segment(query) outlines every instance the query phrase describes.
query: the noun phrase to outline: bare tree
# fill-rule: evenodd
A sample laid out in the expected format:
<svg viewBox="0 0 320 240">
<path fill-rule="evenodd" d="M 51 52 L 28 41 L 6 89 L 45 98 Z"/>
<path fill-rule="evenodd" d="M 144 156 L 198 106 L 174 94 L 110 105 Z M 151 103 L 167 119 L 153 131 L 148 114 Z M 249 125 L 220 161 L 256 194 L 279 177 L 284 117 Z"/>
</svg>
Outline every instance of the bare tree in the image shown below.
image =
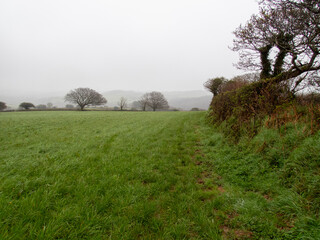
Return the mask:
<svg viewBox="0 0 320 240">
<path fill-rule="evenodd" d="M 23 109 L 27 110 L 31 108 L 35 108 L 34 104 L 28 102 L 24 102 L 19 105 L 20 108 L 25 108 Z"/>
<path fill-rule="evenodd" d="M 163 94 L 159 92 L 153 91 L 155 92 L 151 92 L 148 94 L 149 96 L 148 106 L 152 108 L 153 111 L 156 111 L 156 109 L 165 109 L 169 107 L 168 103 Z"/>
<path fill-rule="evenodd" d="M 70 91 L 65 97 L 65 101 L 67 101 L 73 103 L 78 104 L 81 110 L 82 111 L 83 111 L 85 106 L 94 105 L 102 105 L 107 103 L 107 100 L 99 93 L 92 89 L 88 88 L 77 88 L 77 89 Z"/>
<path fill-rule="evenodd" d="M 0 111 L 2 111 L 7 108 L 7 107 L 6 103 L 2 102 L 0 102 Z"/>
<path fill-rule="evenodd" d="M 256 82 L 260 80 L 260 76 L 259 72 L 251 72 L 253 73 L 248 73 L 236 76 L 229 80 L 238 81 L 244 81 L 249 83 Z"/>
<path fill-rule="evenodd" d="M 299 8 L 303 8 L 309 12 L 311 14 L 320 14 L 320 2 L 317 0 L 260 0 L 260 3 L 266 5 L 270 5 L 274 6 L 278 5 L 282 5 L 282 7 L 290 8 L 292 7 Z"/>
<path fill-rule="evenodd" d="M 47 108 L 52 108 L 53 106 L 54 105 L 50 102 L 47 103 Z"/>
<path fill-rule="evenodd" d="M 127 109 L 127 99 L 123 97 L 121 97 L 119 102 L 118 103 L 119 106 L 121 111 L 125 109 L 126 107 Z"/>
<path fill-rule="evenodd" d="M 47 107 L 48 106 L 44 104 L 40 104 L 35 107 L 38 109 L 46 109 Z"/>
<path fill-rule="evenodd" d="M 148 107 L 149 97 L 149 93 L 145 93 L 138 101 L 138 102 L 140 106 L 143 111 L 146 111 L 147 105 Z"/>
<path fill-rule="evenodd" d="M 320 18 L 319 14 L 320 10 L 319 1 L 311 0 L 299 0 L 295 1 L 289 0 L 278 0 L 274 1 L 266 0 L 262 2 L 260 13 L 257 15 L 253 15 L 246 25 L 241 25 L 234 33 L 236 38 L 234 39 L 233 50 L 239 52 L 240 56 L 240 61 L 237 67 L 248 70 L 261 70 L 260 78 L 274 83 L 278 83 L 290 80 L 299 77 L 294 83 L 298 85 L 302 83 L 306 74 L 312 72 L 318 72 L 320 69 Z"/>
<path fill-rule="evenodd" d="M 69 109 L 73 109 L 74 107 L 75 106 L 71 104 L 67 104 L 66 103 L 65 108 Z"/>
</svg>

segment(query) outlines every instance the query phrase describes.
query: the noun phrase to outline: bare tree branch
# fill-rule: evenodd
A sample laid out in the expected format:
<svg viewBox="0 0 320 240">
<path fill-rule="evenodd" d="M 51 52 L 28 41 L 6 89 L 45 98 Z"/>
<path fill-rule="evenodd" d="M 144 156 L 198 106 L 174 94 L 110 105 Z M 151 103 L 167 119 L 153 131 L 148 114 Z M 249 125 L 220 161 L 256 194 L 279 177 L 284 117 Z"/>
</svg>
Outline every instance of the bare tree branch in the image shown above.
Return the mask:
<svg viewBox="0 0 320 240">
<path fill-rule="evenodd" d="M 149 96 L 148 106 L 152 108 L 153 111 L 156 111 L 158 109 L 164 109 L 169 107 L 168 103 L 163 94 L 159 92 L 154 92 L 156 91 L 152 92 L 151 92 L 148 94 Z"/>
<path fill-rule="evenodd" d="M 127 99 L 123 97 L 121 97 L 119 102 L 118 103 L 119 106 L 121 111 L 125 109 L 126 107 L 127 109 Z"/>
<path fill-rule="evenodd" d="M 77 89 L 70 91 L 65 97 L 65 101 L 66 101 L 77 104 L 83 112 L 85 106 L 92 105 L 102 105 L 107 103 L 107 100 L 99 93 L 92 89 L 88 88 L 77 88 Z"/>
<path fill-rule="evenodd" d="M 149 97 L 149 93 L 147 93 L 143 95 L 138 101 L 138 102 L 140 106 L 143 111 L 146 111 L 147 105 L 148 107 Z"/>
<path fill-rule="evenodd" d="M 234 32 L 235 36 L 234 42 L 232 50 L 239 52 L 240 60 L 237 66 L 242 69 L 261 71 L 260 75 L 261 79 L 270 79 L 275 82 L 288 81 L 292 78 L 295 78 L 302 74 L 309 72 L 317 72 L 320 68 L 320 4 L 318 0 L 262 0 L 260 13 L 252 16 L 250 20 L 244 25 L 240 25 Z M 300 81 L 296 81 L 295 84 L 303 84 L 304 78 Z"/>
</svg>

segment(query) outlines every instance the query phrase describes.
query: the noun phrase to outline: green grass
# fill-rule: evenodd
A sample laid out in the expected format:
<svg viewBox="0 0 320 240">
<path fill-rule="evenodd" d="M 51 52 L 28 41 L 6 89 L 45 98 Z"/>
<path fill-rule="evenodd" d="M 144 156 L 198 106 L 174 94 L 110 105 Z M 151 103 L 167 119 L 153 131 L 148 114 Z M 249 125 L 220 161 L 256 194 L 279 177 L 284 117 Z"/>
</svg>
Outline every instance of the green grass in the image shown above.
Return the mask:
<svg viewBox="0 0 320 240">
<path fill-rule="evenodd" d="M 251 141 L 244 139 L 234 146 L 217 131 L 206 124 L 204 112 L 74 112 L 22 112 L 0 113 L 0 239 L 223 239 L 318 239 L 320 235 L 319 210 L 319 171 L 320 133 L 307 138 L 293 127 L 286 129 L 285 136 L 274 129 L 264 129 Z"/>
<path fill-rule="evenodd" d="M 252 233 L 252 238 L 257 239 L 320 239 L 320 221 L 319 217 L 320 209 L 320 132 L 310 136 L 306 132 L 305 125 L 290 123 L 278 130 L 263 127 L 255 137 L 251 139 L 245 136 L 240 139 L 239 143 L 235 144 L 228 140 L 217 130 L 208 127 L 207 131 L 203 131 L 203 141 L 206 164 L 211 167 L 211 171 L 219 175 L 218 184 L 224 185 L 227 193 L 215 200 L 218 205 L 217 210 L 222 212 L 222 217 L 227 228 L 235 229 L 242 228 Z M 207 180 L 212 181 L 212 178 Z"/>
<path fill-rule="evenodd" d="M 203 202 L 199 199 L 200 189 L 196 181 L 200 170 L 193 162 L 198 137 L 194 127 L 203 121 L 204 113 L 162 112 L 135 112 L 28 112 L 0 114 L 1 137 L 0 168 L 0 239 L 156 239 L 219 239 L 220 231 L 211 212 L 203 206 Z"/>
</svg>

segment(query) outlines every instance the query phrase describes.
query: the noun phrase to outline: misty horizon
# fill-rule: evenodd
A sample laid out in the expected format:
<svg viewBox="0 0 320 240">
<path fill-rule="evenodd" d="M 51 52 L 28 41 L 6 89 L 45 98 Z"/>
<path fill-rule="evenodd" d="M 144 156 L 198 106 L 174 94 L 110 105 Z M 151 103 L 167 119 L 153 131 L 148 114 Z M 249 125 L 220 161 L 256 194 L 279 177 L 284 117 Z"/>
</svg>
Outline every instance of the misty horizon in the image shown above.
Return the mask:
<svg viewBox="0 0 320 240">
<path fill-rule="evenodd" d="M 203 90 L 196 90 L 192 91 L 164 91 L 162 92 L 168 101 L 170 106 L 170 107 L 179 109 L 184 110 L 189 110 L 194 107 L 203 109 L 207 109 L 211 100 L 212 95 L 210 92 Z M 44 93 L 36 95 L 30 95 L 8 96 L 2 95 L 2 98 L 9 108 L 10 109 L 17 109 L 20 103 L 24 102 L 28 102 L 32 103 L 36 106 L 42 104 L 52 103 L 54 107 L 62 108 L 66 105 L 71 103 L 65 101 L 65 95 L 68 93 L 54 94 L 49 95 Z M 111 90 L 113 91 L 103 91 L 99 92 L 108 100 L 105 106 L 110 107 L 117 106 L 120 98 L 123 97 L 127 99 L 129 105 L 138 100 L 146 92 L 142 91 Z"/>
<path fill-rule="evenodd" d="M 144 0 L 132 1 L 125 0 L 115 1 L 102 1 L 72 0 L 68 1 L 13 0 L 0 2 L 0 52 L 0 96 L 10 96 L 66 93 L 78 87 L 88 87 L 100 92 L 116 89 L 125 89 L 133 91 L 184 91 L 201 89 L 204 82 L 210 78 L 220 76 L 229 78 L 242 73 L 232 65 L 237 62 L 238 56 L 227 47 L 232 45 L 233 32 L 241 23 L 245 23 L 250 16 L 258 11 L 258 5 L 255 0 L 219 2 L 186 0 L 152 2 Z"/>
</svg>

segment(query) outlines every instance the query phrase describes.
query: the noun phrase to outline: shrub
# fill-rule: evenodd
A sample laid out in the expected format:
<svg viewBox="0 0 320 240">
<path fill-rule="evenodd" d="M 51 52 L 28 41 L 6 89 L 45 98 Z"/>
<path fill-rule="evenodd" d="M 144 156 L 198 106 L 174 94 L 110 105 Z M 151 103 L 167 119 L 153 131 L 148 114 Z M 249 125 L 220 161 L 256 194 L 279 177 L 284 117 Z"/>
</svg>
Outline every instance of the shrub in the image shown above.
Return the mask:
<svg viewBox="0 0 320 240">
<path fill-rule="evenodd" d="M 232 89 L 232 90 L 224 92 L 213 98 L 210 107 L 209 115 L 210 119 L 213 123 L 219 124 L 226 120 L 226 126 L 228 135 L 232 135 L 237 138 L 240 137 L 241 128 L 252 136 L 254 135 L 265 117 L 273 113 L 274 111 L 284 107 L 291 103 L 293 99 L 292 93 L 288 90 L 287 86 L 272 84 L 264 81 L 260 81 L 251 83 L 244 81 L 236 81 L 229 83 L 230 85 L 225 89 Z"/>
</svg>

